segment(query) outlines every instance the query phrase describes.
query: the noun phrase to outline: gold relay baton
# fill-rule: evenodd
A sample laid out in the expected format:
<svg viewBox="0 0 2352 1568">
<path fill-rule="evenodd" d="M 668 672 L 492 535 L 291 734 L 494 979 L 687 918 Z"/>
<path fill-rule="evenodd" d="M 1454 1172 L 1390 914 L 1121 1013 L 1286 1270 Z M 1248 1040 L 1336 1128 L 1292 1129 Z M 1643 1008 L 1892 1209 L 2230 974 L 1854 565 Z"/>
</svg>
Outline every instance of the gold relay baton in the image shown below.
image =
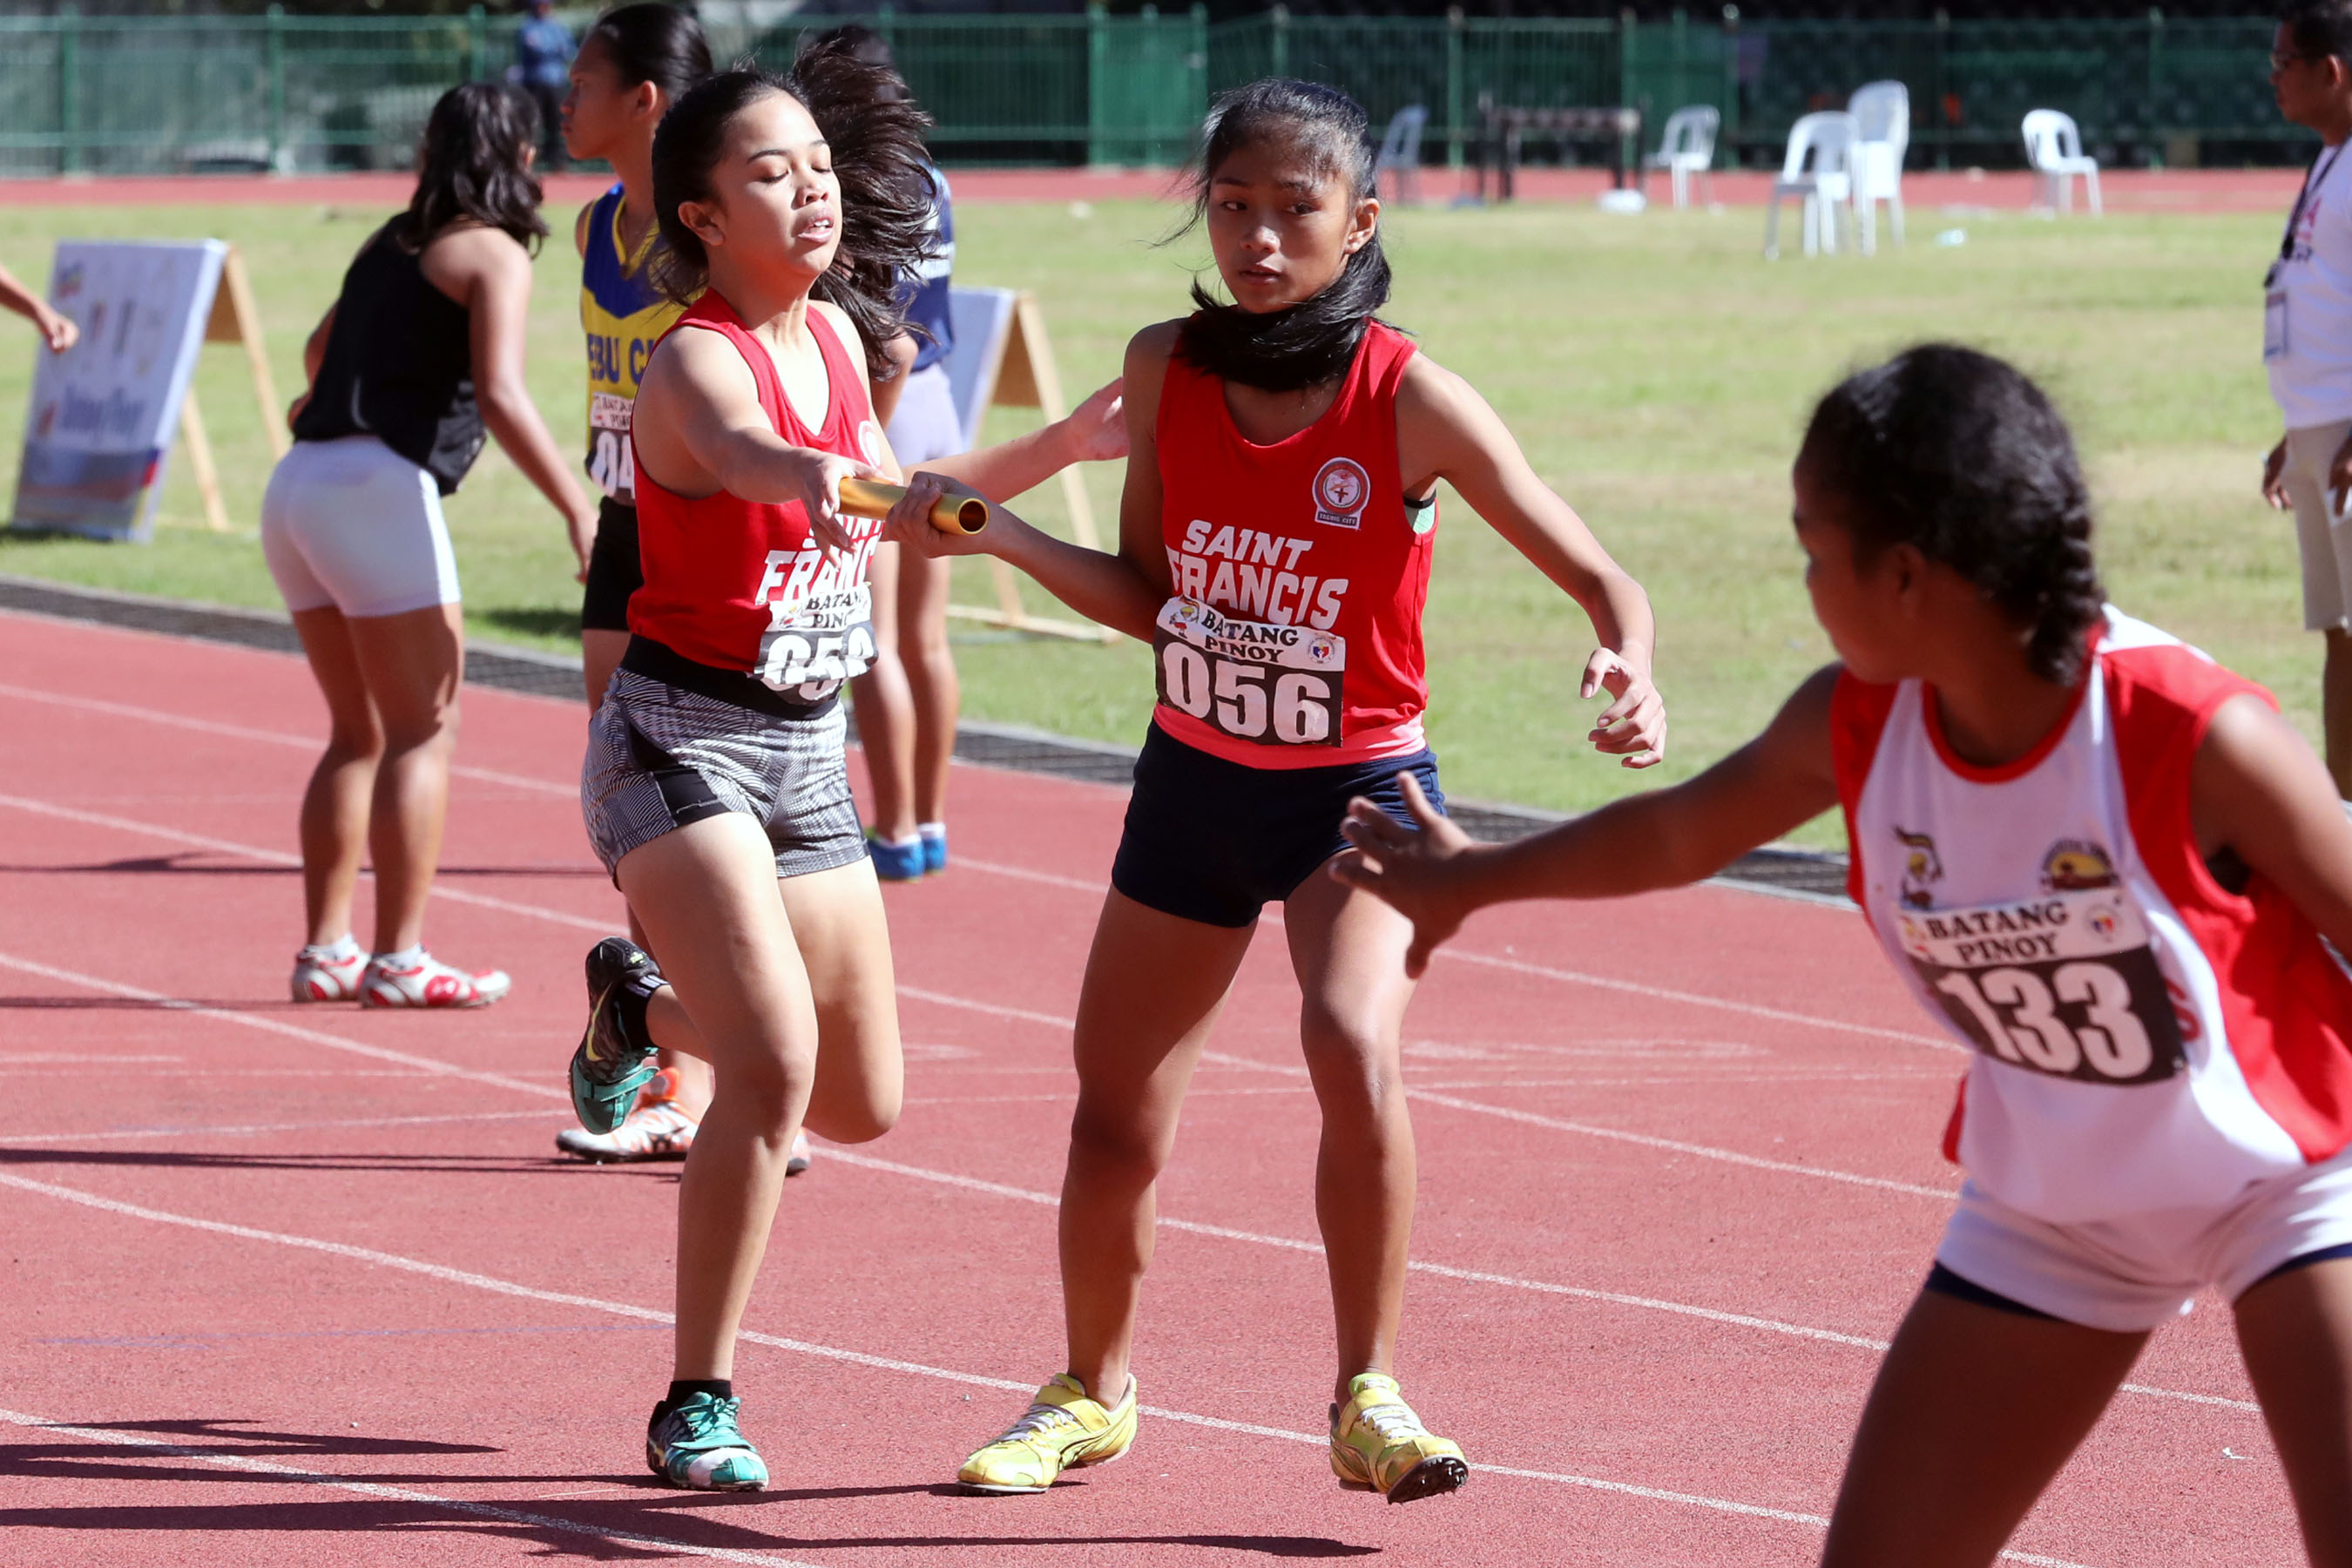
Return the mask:
<svg viewBox="0 0 2352 1568">
<path fill-rule="evenodd" d="M 929 512 L 932 527 L 947 533 L 977 534 L 987 526 L 992 509 L 986 500 L 969 492 L 950 493 L 941 497 Z M 907 494 L 907 487 L 845 477 L 839 485 L 840 510 L 846 514 L 873 519 L 885 518 L 893 506 Z"/>
</svg>

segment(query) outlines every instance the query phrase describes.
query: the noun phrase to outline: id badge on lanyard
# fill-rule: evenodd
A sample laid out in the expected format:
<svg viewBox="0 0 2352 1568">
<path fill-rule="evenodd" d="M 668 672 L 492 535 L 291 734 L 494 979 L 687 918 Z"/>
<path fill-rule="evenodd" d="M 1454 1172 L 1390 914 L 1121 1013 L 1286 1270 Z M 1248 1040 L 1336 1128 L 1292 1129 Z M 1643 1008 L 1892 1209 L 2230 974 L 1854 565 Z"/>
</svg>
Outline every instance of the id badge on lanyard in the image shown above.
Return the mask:
<svg viewBox="0 0 2352 1568">
<path fill-rule="evenodd" d="M 2266 289 L 2263 321 L 2263 359 L 2267 362 L 2282 359 L 2287 354 L 2289 342 L 2289 308 L 2287 291 L 2273 283 Z"/>
</svg>

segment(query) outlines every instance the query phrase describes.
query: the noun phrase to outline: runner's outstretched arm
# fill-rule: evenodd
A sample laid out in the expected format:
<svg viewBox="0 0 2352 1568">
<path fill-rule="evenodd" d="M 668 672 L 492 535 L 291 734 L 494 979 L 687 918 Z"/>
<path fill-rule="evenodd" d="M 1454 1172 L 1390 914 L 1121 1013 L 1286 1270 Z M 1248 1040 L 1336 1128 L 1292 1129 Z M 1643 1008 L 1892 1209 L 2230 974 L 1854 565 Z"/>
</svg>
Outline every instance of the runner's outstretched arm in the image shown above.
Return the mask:
<svg viewBox="0 0 2352 1568">
<path fill-rule="evenodd" d="M 1433 952 L 1473 911 L 1491 904 L 1536 898 L 1588 899 L 1622 896 L 1695 882 L 1721 870 L 1740 855 L 1782 836 L 1838 803 L 1830 747 L 1831 696 L 1841 671 L 1833 665 L 1808 679 L 1761 734 L 1699 775 L 1680 784 L 1626 798 L 1536 835 L 1502 845 L 1479 845 L 1431 806 L 1408 774 L 1400 780 L 1418 826 L 1401 826 L 1368 801 L 1356 800 L 1342 831 L 1353 847 L 1330 863 L 1333 877 L 1391 903 L 1415 924 L 1406 973 L 1418 978 Z"/>
</svg>

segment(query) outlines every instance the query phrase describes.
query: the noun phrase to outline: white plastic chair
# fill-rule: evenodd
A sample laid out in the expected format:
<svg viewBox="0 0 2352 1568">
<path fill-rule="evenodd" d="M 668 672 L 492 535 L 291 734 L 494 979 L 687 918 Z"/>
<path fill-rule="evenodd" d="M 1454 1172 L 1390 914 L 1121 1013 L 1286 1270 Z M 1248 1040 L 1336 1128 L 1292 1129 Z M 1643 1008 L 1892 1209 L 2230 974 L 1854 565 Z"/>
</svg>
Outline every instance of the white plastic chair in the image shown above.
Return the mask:
<svg viewBox="0 0 2352 1568">
<path fill-rule="evenodd" d="M 1821 111 L 1801 116 L 1791 127 L 1782 170 L 1771 189 L 1765 253 L 1768 258 L 1777 258 L 1780 205 L 1785 196 L 1795 195 L 1802 199 L 1803 252 L 1810 258 L 1823 249 L 1834 252 L 1839 247 L 1839 211 L 1852 203 L 1852 154 L 1856 134 L 1856 119 L 1846 111 Z"/>
<path fill-rule="evenodd" d="M 1389 123 L 1376 157 L 1374 174 L 1377 192 L 1383 175 L 1394 174 L 1395 200 L 1402 205 L 1414 205 L 1419 199 L 1418 178 L 1420 146 L 1429 110 L 1416 103 L 1399 110 Z"/>
<path fill-rule="evenodd" d="M 1910 111 L 1907 89 L 1900 81 L 1885 80 L 1867 84 L 1852 95 L 1847 110 L 1857 120 L 1857 140 L 1852 162 L 1853 204 L 1860 232 L 1860 247 L 1864 254 L 1875 253 L 1877 202 L 1887 204 L 1891 235 L 1897 247 L 1905 243 L 1904 215 L 1901 184 L 1910 131 Z"/>
<path fill-rule="evenodd" d="M 2073 180 L 2078 175 L 2084 182 L 2090 215 L 2103 216 L 2097 161 L 2083 153 L 2078 127 L 2070 115 L 2053 110 L 2034 110 L 2024 116 L 2022 129 L 2029 165 L 2035 173 L 2042 201 L 2038 204 L 2056 212 L 2072 211 Z"/>
<path fill-rule="evenodd" d="M 1688 205 L 1689 178 L 1694 173 L 1706 176 L 1708 199 L 1712 203 L 1714 195 L 1711 169 L 1720 122 L 1720 112 L 1712 106 L 1699 105 L 1678 109 L 1667 119 L 1658 150 L 1643 158 L 1643 169 L 1666 171 L 1670 176 L 1674 206 L 1679 210 Z"/>
</svg>

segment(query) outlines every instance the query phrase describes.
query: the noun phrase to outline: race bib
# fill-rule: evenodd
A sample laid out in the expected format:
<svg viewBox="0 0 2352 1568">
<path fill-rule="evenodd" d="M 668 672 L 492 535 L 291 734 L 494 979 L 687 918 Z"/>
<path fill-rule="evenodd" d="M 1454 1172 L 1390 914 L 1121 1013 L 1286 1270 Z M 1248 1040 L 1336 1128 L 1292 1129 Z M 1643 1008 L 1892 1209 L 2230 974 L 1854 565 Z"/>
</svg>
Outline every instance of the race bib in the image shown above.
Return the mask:
<svg viewBox="0 0 2352 1568">
<path fill-rule="evenodd" d="M 755 598 L 771 613 L 753 674 L 770 688 L 805 704 L 822 701 L 872 664 L 877 648 L 871 626 L 871 592 L 866 576 L 873 552 L 880 541 L 881 528 L 868 524 L 847 557 L 827 559 L 813 540 L 796 550 L 772 552 Z"/>
<path fill-rule="evenodd" d="M 607 495 L 625 502 L 634 497 L 634 456 L 630 438 L 634 400 L 602 391 L 591 393 L 589 417 L 591 445 L 588 466 L 589 476 Z"/>
<path fill-rule="evenodd" d="M 1331 632 L 1231 618 L 1192 597 L 1169 599 L 1158 617 L 1154 643 L 1159 700 L 1238 740 L 1269 745 L 1339 745 L 1341 742 L 1346 641 Z"/>
<path fill-rule="evenodd" d="M 2186 1064 L 2180 1028 L 2138 910 L 2117 888 L 2053 892 L 2037 899 L 1962 910 L 1902 910 L 1897 916 L 1898 942 L 1930 994 L 1976 1048 L 2000 1060 L 2053 1077 L 2105 1084 L 2143 1084 L 2170 1079 Z"/>
<path fill-rule="evenodd" d="M 2284 357 L 2288 351 L 2288 297 L 2284 289 L 2273 288 L 2265 291 L 2263 355 L 2266 362 Z"/>
</svg>

